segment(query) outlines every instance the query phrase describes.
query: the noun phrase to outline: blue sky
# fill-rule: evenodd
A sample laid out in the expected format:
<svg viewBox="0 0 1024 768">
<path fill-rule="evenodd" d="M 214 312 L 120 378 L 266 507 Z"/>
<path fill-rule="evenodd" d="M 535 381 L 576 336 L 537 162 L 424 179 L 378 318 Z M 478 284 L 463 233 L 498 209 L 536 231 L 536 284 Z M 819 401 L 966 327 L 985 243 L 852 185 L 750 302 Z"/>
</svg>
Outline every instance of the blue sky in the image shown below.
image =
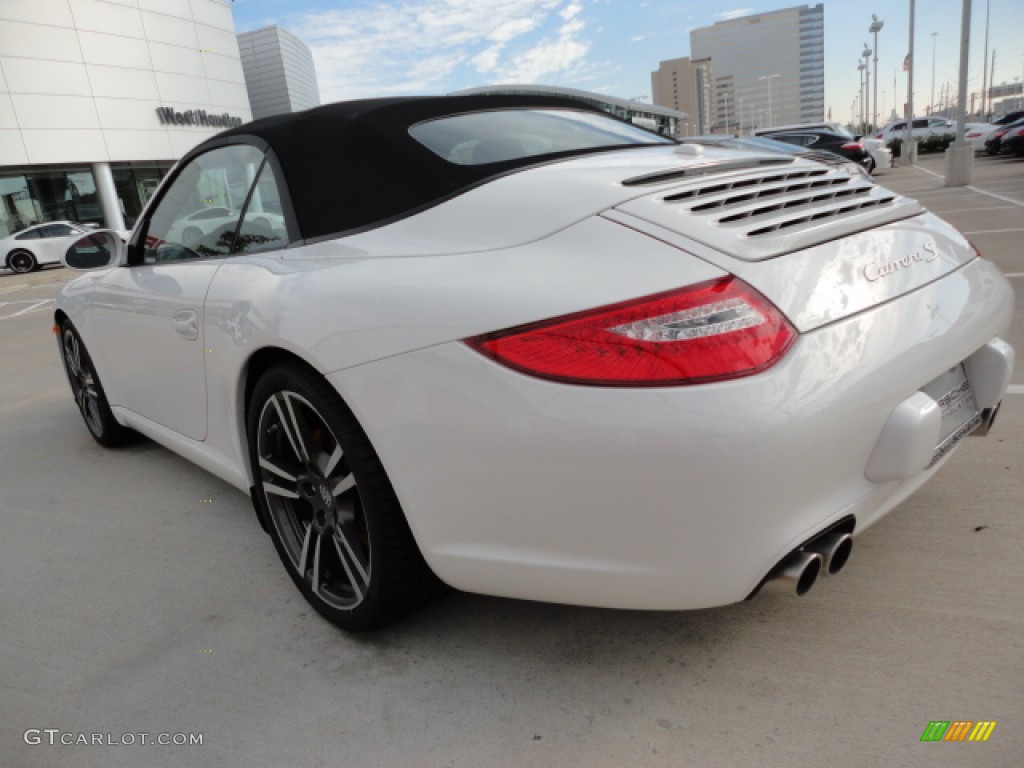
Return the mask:
<svg viewBox="0 0 1024 768">
<path fill-rule="evenodd" d="M 375 96 L 443 93 L 491 83 L 531 82 L 593 90 L 625 98 L 651 97 L 650 74 L 660 60 L 689 55 L 689 30 L 719 20 L 801 4 L 752 0 L 714 3 L 682 0 L 234 0 L 233 7 L 237 32 L 277 23 L 300 37 L 313 50 L 323 101 Z M 889 3 L 854 0 L 825 1 L 825 50 L 826 110 L 831 107 L 834 119 L 849 120 L 858 84 L 857 65 L 865 43 L 872 44 L 867 30 L 874 12 L 885 22 L 879 37 L 879 113 L 887 116 L 895 100 L 902 104 L 907 90 L 901 62 L 908 49 L 908 1 Z M 918 114 L 931 100 L 933 39 L 936 101 L 946 81 L 956 90 L 962 0 L 917 0 L 915 98 Z M 1021 0 L 991 0 L 989 51 L 996 49 L 995 83 L 1011 82 L 1024 76 L 1024 4 Z M 969 90 L 981 89 L 986 0 L 973 0 Z"/>
</svg>

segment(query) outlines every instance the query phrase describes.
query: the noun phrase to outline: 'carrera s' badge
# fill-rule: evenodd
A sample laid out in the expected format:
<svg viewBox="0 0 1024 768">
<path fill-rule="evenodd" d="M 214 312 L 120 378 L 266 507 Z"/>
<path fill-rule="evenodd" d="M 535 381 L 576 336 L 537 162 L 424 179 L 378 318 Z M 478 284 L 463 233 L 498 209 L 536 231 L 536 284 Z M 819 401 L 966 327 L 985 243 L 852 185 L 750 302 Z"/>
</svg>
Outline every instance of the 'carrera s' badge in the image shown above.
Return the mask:
<svg viewBox="0 0 1024 768">
<path fill-rule="evenodd" d="M 935 261 L 938 257 L 937 247 L 933 241 L 928 241 L 917 250 L 908 256 L 879 265 L 873 264 L 864 268 L 864 275 L 868 281 L 874 282 L 898 271 L 918 263 Z"/>
</svg>

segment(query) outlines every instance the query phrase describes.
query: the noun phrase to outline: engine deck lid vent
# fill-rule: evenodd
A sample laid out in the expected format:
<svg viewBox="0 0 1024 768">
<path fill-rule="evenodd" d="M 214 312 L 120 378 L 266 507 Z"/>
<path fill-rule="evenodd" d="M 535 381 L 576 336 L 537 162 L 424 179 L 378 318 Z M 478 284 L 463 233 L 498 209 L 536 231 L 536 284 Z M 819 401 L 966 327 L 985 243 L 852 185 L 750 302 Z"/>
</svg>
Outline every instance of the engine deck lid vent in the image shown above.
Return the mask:
<svg viewBox="0 0 1024 768">
<path fill-rule="evenodd" d="M 680 179 L 693 178 L 733 171 L 738 171 L 785 165 L 793 163 L 793 157 L 781 156 L 766 156 L 746 157 L 742 159 L 716 160 L 688 165 L 683 167 L 646 174 L 629 178 L 622 181 L 622 185 L 628 187 L 662 184 Z"/>
<path fill-rule="evenodd" d="M 617 209 L 683 235 L 735 257 L 749 261 L 760 261 L 920 214 L 923 210 L 917 202 L 896 194 L 859 175 L 852 175 L 845 169 L 796 159 L 786 167 L 760 168 L 756 171 L 723 172 L 720 178 L 711 177 L 711 171 L 698 179 L 620 205 Z"/>
</svg>

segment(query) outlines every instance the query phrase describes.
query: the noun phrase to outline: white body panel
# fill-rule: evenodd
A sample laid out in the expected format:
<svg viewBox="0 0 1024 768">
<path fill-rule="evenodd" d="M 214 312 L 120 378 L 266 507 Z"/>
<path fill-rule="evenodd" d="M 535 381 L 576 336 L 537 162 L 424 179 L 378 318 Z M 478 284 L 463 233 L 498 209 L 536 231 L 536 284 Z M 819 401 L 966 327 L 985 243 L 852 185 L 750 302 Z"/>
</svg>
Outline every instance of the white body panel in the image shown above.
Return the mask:
<svg viewBox="0 0 1024 768">
<path fill-rule="evenodd" d="M 737 234 L 712 239 L 659 208 L 658 196 L 691 186 L 679 181 L 624 187 L 624 178 L 738 156 L 710 149 L 699 159 L 656 149 L 608 153 L 511 174 L 403 221 L 350 237 L 264 254 L 152 267 L 122 267 L 87 275 L 67 287 L 58 306 L 79 328 L 119 419 L 245 490 L 250 484 L 243 409 L 248 364 L 261 349 L 285 349 L 325 375 L 352 409 L 382 460 L 425 558 L 441 578 L 462 589 L 533 599 L 633 608 L 695 608 L 742 600 L 789 550 L 837 520 L 853 514 L 859 531 L 874 522 L 926 480 L 934 468 L 891 482 L 873 483 L 864 474 L 893 411 L 927 383 L 1007 330 L 1012 303 L 1009 286 L 992 265 L 976 257 L 959 234 L 911 207 L 881 228 L 836 221 L 803 237 L 804 247 L 757 261 L 729 255 Z M 777 305 L 802 334 L 780 363 L 759 375 L 714 384 L 639 389 L 574 386 L 537 379 L 505 368 L 467 347 L 465 338 L 706 281 L 736 273 Z M 169 320 L 181 309 L 197 311 L 201 329 L 195 341 L 182 340 Z M 978 365 L 978 387 L 999 390 L 1000 366 Z"/>
<path fill-rule="evenodd" d="M 523 598 L 635 608 L 695 608 L 742 600 L 779 558 L 809 536 L 847 514 L 855 514 L 861 531 L 925 481 L 931 470 L 899 483 L 872 484 L 863 474 L 891 410 L 919 387 L 975 350 L 979 336 L 991 337 L 1005 331 L 1010 312 L 989 313 L 987 306 L 1005 306 L 1008 288 L 993 265 L 978 259 L 939 283 L 925 287 L 907 301 L 895 301 L 803 336 L 783 362 L 761 376 L 699 387 L 632 390 L 574 387 L 533 379 L 502 368 L 456 342 L 334 374 L 329 378 L 357 410 L 392 477 L 424 554 L 440 577 L 460 588 Z M 952 314 L 928 310 L 939 303 L 957 308 Z"/>
</svg>

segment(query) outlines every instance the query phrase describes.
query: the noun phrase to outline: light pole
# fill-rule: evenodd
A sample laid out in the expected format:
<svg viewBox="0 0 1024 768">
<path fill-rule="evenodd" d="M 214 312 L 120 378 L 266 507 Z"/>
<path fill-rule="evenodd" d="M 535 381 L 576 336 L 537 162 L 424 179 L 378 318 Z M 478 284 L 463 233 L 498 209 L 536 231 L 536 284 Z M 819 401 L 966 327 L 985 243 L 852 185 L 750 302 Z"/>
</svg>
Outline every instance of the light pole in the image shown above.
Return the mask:
<svg viewBox="0 0 1024 768">
<path fill-rule="evenodd" d="M 966 186 L 971 183 L 974 154 L 973 146 L 965 140 L 966 104 L 967 98 L 969 49 L 971 18 L 971 0 L 963 0 L 962 7 L 960 51 L 956 113 L 956 140 L 946 151 L 946 172 L 944 182 L 944 186 Z"/>
<path fill-rule="evenodd" d="M 874 90 L 873 103 L 874 107 L 873 116 L 873 125 L 876 130 L 879 124 L 878 119 L 878 32 L 884 27 L 884 22 L 878 19 L 876 15 L 872 14 L 872 23 L 869 28 L 869 33 L 873 33 L 874 37 Z"/>
<path fill-rule="evenodd" d="M 913 141 L 912 132 L 912 126 L 914 114 L 913 105 L 914 90 L 913 85 L 913 69 L 915 65 L 914 44 L 915 10 L 915 0 L 910 0 L 909 13 L 909 51 L 905 60 L 908 74 L 907 93 L 907 101 L 905 107 L 905 118 L 904 139 L 901 149 L 901 156 L 905 156 L 908 165 L 914 165 L 916 161 L 916 145 Z"/>
<path fill-rule="evenodd" d="M 933 42 L 933 58 L 932 75 L 931 92 L 929 113 L 935 113 L 935 63 L 936 45 L 935 45 L 937 33 L 933 32 L 931 35 Z"/>
<path fill-rule="evenodd" d="M 867 133 L 867 123 L 871 116 L 870 107 L 870 58 L 872 51 L 865 43 L 862 55 L 864 62 L 864 118 L 861 133 Z"/>
<path fill-rule="evenodd" d="M 864 61 L 859 61 L 858 66 L 859 90 L 859 104 L 858 125 L 855 133 L 863 134 L 864 116 L 866 111 L 864 94 L 865 90 L 864 82 L 866 65 Z"/>
<path fill-rule="evenodd" d="M 986 0 L 986 20 L 984 44 L 984 54 L 982 59 L 983 65 L 983 77 L 981 101 L 981 111 L 980 116 L 982 121 L 985 121 L 987 117 L 986 104 L 987 76 L 988 76 L 987 63 L 988 59 L 989 37 L 990 5 L 990 0 Z"/>
<path fill-rule="evenodd" d="M 758 80 L 768 80 L 768 94 L 769 98 L 768 111 L 768 123 L 767 127 L 770 128 L 774 125 L 773 119 L 772 98 L 772 80 L 780 77 L 780 73 L 774 73 L 774 74 L 758 77 Z"/>
</svg>

